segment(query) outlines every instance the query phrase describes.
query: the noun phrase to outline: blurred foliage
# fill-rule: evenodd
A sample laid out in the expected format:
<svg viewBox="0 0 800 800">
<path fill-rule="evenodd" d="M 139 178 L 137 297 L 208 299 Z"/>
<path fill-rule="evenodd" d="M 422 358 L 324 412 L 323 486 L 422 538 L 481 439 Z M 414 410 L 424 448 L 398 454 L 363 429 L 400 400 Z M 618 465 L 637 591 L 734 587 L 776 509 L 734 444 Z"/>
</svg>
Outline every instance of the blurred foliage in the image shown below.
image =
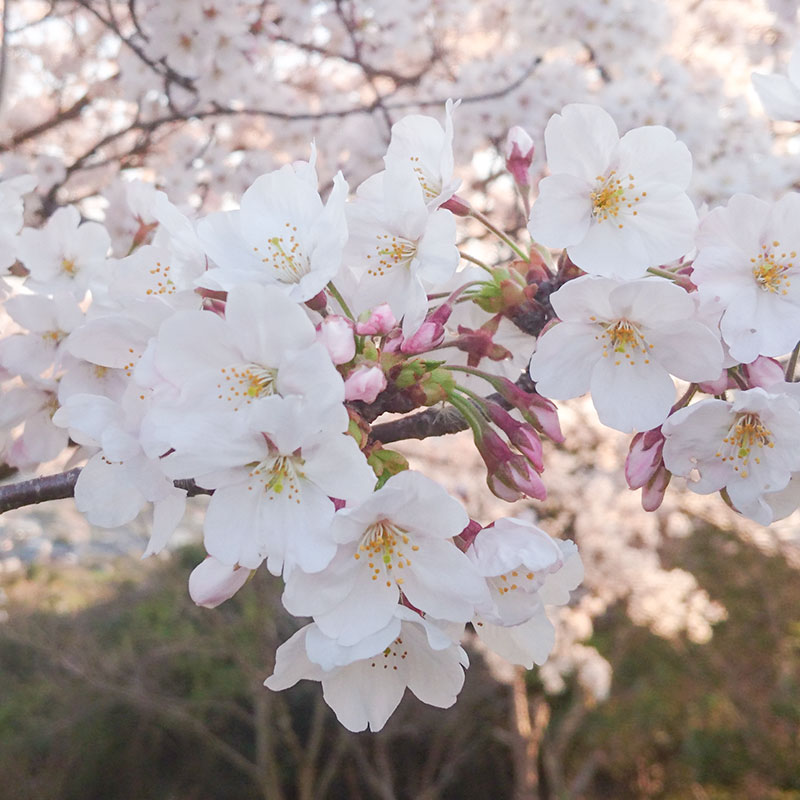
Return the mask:
<svg viewBox="0 0 800 800">
<path fill-rule="evenodd" d="M 319 685 L 304 683 L 277 695 L 263 688 L 277 644 L 291 634 L 290 621 L 277 610 L 280 585 L 261 570 L 237 596 L 216 610 L 197 609 L 185 589 L 187 573 L 203 554 L 190 547 L 168 560 L 142 563 L 119 562 L 105 569 L 41 567 L 7 583 L 9 619 L 0 628 L 0 776 L 1 796 L 10 800 L 195 800 L 413 798 L 522 798 L 517 781 L 520 729 L 514 723 L 511 686 L 495 681 L 477 653 L 458 704 L 445 712 L 425 706 L 409 696 L 381 734 L 351 734 L 341 728 L 322 701 Z M 663 640 L 631 624 L 620 607 L 597 621 L 594 643 L 615 668 L 611 699 L 595 708 L 576 685 L 549 701 L 549 722 L 538 750 L 539 794 L 544 798 L 664 798 L 800 800 L 800 590 L 797 573 L 778 557 L 770 557 L 720 531 L 710 529 L 671 543 L 665 556 L 696 574 L 702 585 L 729 610 L 708 645 Z M 541 689 L 533 672 L 526 681 L 532 712 L 543 705 Z"/>
</svg>

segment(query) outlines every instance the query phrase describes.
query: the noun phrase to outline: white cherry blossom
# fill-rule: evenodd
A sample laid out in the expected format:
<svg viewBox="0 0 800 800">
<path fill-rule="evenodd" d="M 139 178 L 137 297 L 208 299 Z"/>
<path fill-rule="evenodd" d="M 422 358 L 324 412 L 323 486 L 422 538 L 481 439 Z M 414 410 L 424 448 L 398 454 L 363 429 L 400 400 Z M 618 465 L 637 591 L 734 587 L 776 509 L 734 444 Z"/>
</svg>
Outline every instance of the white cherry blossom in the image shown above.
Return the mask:
<svg viewBox="0 0 800 800">
<path fill-rule="evenodd" d="M 590 391 L 601 422 L 623 432 L 652 429 L 665 420 L 675 399 L 675 388 L 670 375 L 691 381 L 715 379 L 722 369 L 723 353 L 717 336 L 696 318 L 696 306 L 690 294 L 666 279 L 651 277 L 626 282 L 595 276 L 584 276 L 568 282 L 550 297 L 553 307 L 561 321 L 540 336 L 530 364 L 530 372 L 540 394 L 554 399 L 568 399 Z"/>
<path fill-rule="evenodd" d="M 446 202 L 459 188 L 461 181 L 454 177 L 453 134 L 453 113 L 459 104 L 449 99 L 446 104 L 444 129 L 434 117 L 423 115 L 407 115 L 392 126 L 390 143 L 385 158 L 387 170 L 391 172 L 395 165 L 410 166 L 423 193 L 424 199 L 429 208 L 434 209 Z"/>
<path fill-rule="evenodd" d="M 294 615 L 313 616 L 321 631 L 343 645 L 351 645 L 383 628 L 391 617 L 402 593 L 419 610 L 438 619 L 464 623 L 474 615 L 476 606 L 488 603 L 488 590 L 474 565 L 450 540 L 465 528 L 469 520 L 462 506 L 440 486 L 418 472 L 404 471 L 389 479 L 384 486 L 359 505 L 338 511 L 331 527 L 331 536 L 339 545 L 336 555 L 325 570 L 309 576 L 296 570 L 289 576 L 283 598 L 285 607 Z"/>
<path fill-rule="evenodd" d="M 529 229 L 534 239 L 549 247 L 565 248 L 574 263 L 588 273 L 625 278 L 637 278 L 649 268 L 675 260 L 692 249 L 697 217 L 694 207 L 686 192 L 691 176 L 691 154 L 669 129 L 659 126 L 648 126 L 631 130 L 620 139 L 616 125 L 609 114 L 597 106 L 571 103 L 549 120 L 545 133 L 547 159 L 551 175 L 539 182 L 539 197 L 532 208 Z"/>
<path fill-rule="evenodd" d="M 335 509 L 332 498 L 358 503 L 371 493 L 376 478 L 353 438 L 325 424 L 325 414 L 309 413 L 309 408 L 295 397 L 270 396 L 258 399 L 246 417 L 232 419 L 222 427 L 214 415 L 188 415 L 169 436 L 174 451 L 161 460 L 165 469 L 174 478 L 193 478 L 202 486 L 215 489 L 207 510 L 204 525 L 206 551 L 223 563 L 256 569 L 266 557 L 268 569 L 277 576 L 285 569 L 287 576 L 296 565 L 309 572 L 324 569 L 337 550 L 329 532 Z"/>
<path fill-rule="evenodd" d="M 693 264 L 692 281 L 697 285 L 701 297 L 711 301 L 718 300 L 724 308 L 720 323 L 720 330 L 732 356 L 743 363 L 750 363 L 760 356 L 780 356 L 790 351 L 800 338 L 800 230 L 796 222 L 800 216 L 800 193 L 789 193 L 772 205 L 751 195 L 734 195 L 726 207 L 713 210 L 703 220 L 697 238 L 698 252 Z"/>
<path fill-rule="evenodd" d="M 57 210 L 41 229 L 26 228 L 20 233 L 17 246 L 17 256 L 30 272 L 28 284 L 39 291 L 50 293 L 58 291 L 69 291 L 80 301 L 94 279 L 102 279 L 106 258 L 110 245 L 110 238 L 103 226 L 95 222 L 81 223 L 80 211 L 74 206 L 68 206 Z"/>
<path fill-rule="evenodd" d="M 258 178 L 244 194 L 239 211 L 219 212 L 199 221 L 198 233 L 207 253 L 218 265 L 204 274 L 200 281 L 201 285 L 213 289 L 229 290 L 238 284 L 249 282 L 278 285 L 294 301 L 300 302 L 315 297 L 338 272 L 347 235 L 344 207 L 348 186 L 341 174 L 337 175 L 327 201 L 324 205 L 318 193 L 316 171 L 313 162 L 288 165 Z"/>
<path fill-rule="evenodd" d="M 456 243 L 456 221 L 450 212 L 440 209 L 431 212 L 427 209 L 413 173 L 402 165 L 398 168 L 373 175 L 358 188 L 356 201 L 347 207 L 350 238 L 346 250 L 347 262 L 359 280 L 354 299 L 358 310 L 367 310 L 387 301 L 396 319 L 403 316 L 402 327 L 404 336 L 413 336 L 424 320 L 428 309 L 427 290 L 445 284 L 455 273 L 459 259 Z"/>
<path fill-rule="evenodd" d="M 350 646 L 344 646 L 327 637 L 312 623 L 299 630 L 277 650 L 275 669 L 264 685 L 273 690 L 283 690 L 304 679 L 321 681 L 325 701 L 334 711 L 340 723 L 350 731 L 381 730 L 400 702 L 407 687 L 424 703 L 442 708 L 452 706 L 464 682 L 464 669 L 470 665 L 465 651 L 432 623 L 405 607 L 397 606 L 387 624 L 370 636 Z"/>
<path fill-rule="evenodd" d="M 732 403 L 717 399 L 707 399 L 674 412 L 661 428 L 666 439 L 663 450 L 664 463 L 672 473 L 690 478 L 687 486 L 696 493 L 707 494 L 725 488 L 735 508 L 742 514 L 763 524 L 772 522 L 772 512 L 764 495 L 785 489 L 792 474 L 800 470 L 800 410 L 795 400 L 785 395 L 771 394 L 760 387 L 737 393 Z"/>
</svg>

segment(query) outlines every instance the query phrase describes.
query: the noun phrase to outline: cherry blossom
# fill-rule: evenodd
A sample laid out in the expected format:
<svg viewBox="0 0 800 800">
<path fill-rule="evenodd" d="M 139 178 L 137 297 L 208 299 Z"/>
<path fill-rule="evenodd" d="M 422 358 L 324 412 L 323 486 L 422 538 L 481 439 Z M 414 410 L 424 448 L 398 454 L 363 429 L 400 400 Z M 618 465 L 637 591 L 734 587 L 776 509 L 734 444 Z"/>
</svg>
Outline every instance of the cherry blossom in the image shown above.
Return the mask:
<svg viewBox="0 0 800 800">
<path fill-rule="evenodd" d="M 571 104 L 550 119 L 545 132 L 548 165 L 552 175 L 539 183 L 539 197 L 532 208 L 529 229 L 534 239 L 549 247 L 565 247 L 572 261 L 587 272 L 610 277 L 637 278 L 648 268 L 672 261 L 691 251 L 697 219 L 693 204 L 686 194 L 691 175 L 691 157 L 685 145 L 678 141 L 670 130 L 660 126 L 648 126 L 631 130 L 620 139 L 614 121 L 608 113 L 596 106 Z"/>
<path fill-rule="evenodd" d="M 608 278 L 585 276 L 569 282 L 550 297 L 560 322 L 540 336 L 530 364 L 530 375 L 537 383 L 537 391 L 548 397 L 565 400 L 591 390 L 592 400 L 602 423 L 625 432 L 650 430 L 665 420 L 675 399 L 675 388 L 669 374 L 690 381 L 715 377 L 721 372 L 723 355 L 717 336 L 696 318 L 696 306 L 688 293 L 668 280 L 654 277 L 625 282 Z"/>
<path fill-rule="evenodd" d="M 310 624 L 301 629 L 277 650 L 275 671 L 264 683 L 269 689 L 278 690 L 288 688 L 301 679 L 321 681 L 325 700 L 344 727 L 355 732 L 369 728 L 374 732 L 381 730 L 401 700 L 406 688 L 427 704 L 447 709 L 454 703 L 464 681 L 464 670 L 469 664 L 465 651 L 432 623 L 407 608 L 398 605 L 391 620 L 376 633 L 351 646 L 343 646 L 323 635 L 316 625 Z"/>
<path fill-rule="evenodd" d="M 198 233 L 207 253 L 218 264 L 203 275 L 201 283 L 208 288 L 227 290 L 238 284 L 249 282 L 278 285 L 295 301 L 304 301 L 314 297 L 336 274 L 340 266 L 342 250 L 347 238 L 344 205 L 348 187 L 341 174 L 337 175 L 328 200 L 324 205 L 317 190 L 317 176 L 312 156 L 312 162 L 286 166 L 258 178 L 244 194 L 239 211 L 221 212 L 208 216 L 198 224 Z"/>
<path fill-rule="evenodd" d="M 757 356 L 780 356 L 790 351 L 800 338 L 800 282 L 794 278 L 800 271 L 800 235 L 796 223 L 800 210 L 800 194 L 790 193 L 771 205 L 753 196 L 736 194 L 725 207 L 710 212 L 703 221 L 697 237 L 698 252 L 693 264 L 692 278 L 702 297 L 719 300 L 724 308 L 719 328 L 732 356 L 743 363 L 753 362 Z"/>
<path fill-rule="evenodd" d="M 92 280 L 101 277 L 110 243 L 109 237 L 103 226 L 93 222 L 81 223 L 80 214 L 76 207 L 68 206 L 57 210 L 40 230 L 26 228 L 20 233 L 17 246 L 17 256 L 30 272 L 29 284 L 44 292 L 71 291 L 78 300 L 82 300 Z"/>
<path fill-rule="evenodd" d="M 665 439 L 663 450 L 664 463 L 671 472 L 687 477 L 696 469 L 698 478 L 687 483 L 693 492 L 705 494 L 725 488 L 730 499 L 739 512 L 763 524 L 772 522 L 772 513 L 764 498 L 764 494 L 777 492 L 787 487 L 792 473 L 800 470 L 800 409 L 794 400 L 784 395 L 769 394 L 760 387 L 738 393 L 732 402 L 715 399 L 707 399 L 676 412 L 661 426 Z"/>
<path fill-rule="evenodd" d="M 296 570 L 289 576 L 283 598 L 287 610 L 296 615 L 312 616 L 322 632 L 343 645 L 350 645 L 386 626 L 402 594 L 415 607 L 436 618 L 465 623 L 475 614 L 475 607 L 489 601 L 487 588 L 471 562 L 450 540 L 465 528 L 469 520 L 462 506 L 433 481 L 414 471 L 404 471 L 390 478 L 385 485 L 359 505 L 339 511 L 332 523 L 331 537 L 339 546 L 334 558 L 325 570 L 309 576 Z"/>
</svg>

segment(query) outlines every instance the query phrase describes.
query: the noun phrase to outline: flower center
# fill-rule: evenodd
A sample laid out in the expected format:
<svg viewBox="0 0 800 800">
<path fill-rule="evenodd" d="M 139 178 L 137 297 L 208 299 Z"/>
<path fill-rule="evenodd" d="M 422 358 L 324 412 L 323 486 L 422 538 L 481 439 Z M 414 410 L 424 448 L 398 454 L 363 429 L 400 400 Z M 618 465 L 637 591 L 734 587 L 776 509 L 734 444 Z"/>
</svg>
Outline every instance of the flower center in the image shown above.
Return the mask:
<svg viewBox="0 0 800 800">
<path fill-rule="evenodd" d="M 409 550 L 416 552 L 420 548 L 416 545 L 412 545 L 406 530 L 395 525 L 388 520 L 382 519 L 367 528 L 354 556 L 355 560 L 361 560 L 362 554 L 366 558 L 368 567 L 372 574 L 371 579 L 376 582 L 382 574 L 388 588 L 394 583 L 401 587 L 404 579 L 392 571 L 396 568 L 403 569 L 411 565 L 411 560 L 406 554 Z"/>
<path fill-rule="evenodd" d="M 366 258 L 370 261 L 371 265 L 366 274 L 376 277 L 383 277 L 391 267 L 398 265 L 408 266 L 417 255 L 417 244 L 406 239 L 388 234 L 378 234 L 376 247 L 377 263 L 371 254 L 367 254 Z"/>
<path fill-rule="evenodd" d="M 756 465 L 761 463 L 758 452 L 765 447 L 774 448 L 774 443 L 771 438 L 771 432 L 763 424 L 757 414 L 748 412 L 739 415 L 729 429 L 726 437 L 723 438 L 723 446 L 715 455 L 724 463 L 731 463 L 734 470 L 743 478 L 748 477 L 748 468 L 751 458 Z"/>
<path fill-rule="evenodd" d="M 420 161 L 419 157 L 412 156 L 410 159 L 413 169 L 422 189 L 426 200 L 432 199 L 438 196 L 441 192 L 441 185 L 438 184 L 433 176 L 425 170 Z"/>
<path fill-rule="evenodd" d="M 632 208 L 631 215 L 636 216 L 639 212 L 632 207 L 646 196 L 647 192 L 636 193 L 634 177 L 631 173 L 625 177 L 618 176 L 616 170 L 612 170 L 605 176 L 597 176 L 595 189 L 589 193 L 592 204 L 592 214 L 596 221 L 601 222 L 611 219 L 617 222 L 619 228 L 625 227 L 619 215 Z"/>
<path fill-rule="evenodd" d="M 307 274 L 311 271 L 309 259 L 304 255 L 296 238 L 297 227 L 288 222 L 284 224 L 287 229 L 286 236 L 274 236 L 267 240 L 266 253 L 261 259 L 263 263 L 271 265 L 277 274 L 277 280 L 282 283 L 297 284 Z M 254 252 L 261 252 L 259 247 L 254 247 Z"/>
<path fill-rule="evenodd" d="M 76 267 L 75 260 L 67 258 L 62 258 L 61 263 L 61 270 L 65 273 L 70 277 L 74 277 L 76 272 Z"/>
<path fill-rule="evenodd" d="M 617 366 L 625 362 L 631 365 L 635 365 L 636 361 L 634 357 L 637 352 L 643 356 L 645 365 L 650 363 L 649 355 L 654 346 L 648 343 L 636 325 L 626 319 L 621 319 L 611 323 L 599 323 L 604 329 L 602 333 L 595 336 L 595 340 L 601 340 L 603 349 L 602 355 L 605 359 L 613 352 L 614 362 Z M 596 317 L 590 317 L 591 321 L 596 322 Z"/>
<path fill-rule="evenodd" d="M 276 394 L 275 382 L 278 372 L 277 368 L 267 367 L 253 363 L 249 363 L 242 366 L 231 366 L 220 369 L 221 380 L 216 387 L 221 390 L 217 397 L 221 400 L 227 393 L 227 401 L 232 403 L 232 410 L 237 411 L 244 405 L 252 404 L 253 399 Z"/>
<path fill-rule="evenodd" d="M 287 455 L 280 454 L 268 458 L 261 462 L 251 470 L 248 476 L 251 480 L 248 486 L 248 490 L 252 490 L 255 483 L 259 483 L 269 500 L 274 500 L 278 496 L 284 495 L 287 501 L 294 500 L 299 505 L 301 501 L 301 492 L 300 483 L 305 477 L 302 467 L 305 461 L 299 454 Z"/>
<path fill-rule="evenodd" d="M 409 652 L 403 646 L 403 642 L 401 638 L 397 637 L 392 644 L 386 648 L 382 652 L 371 659 L 370 667 L 375 668 L 378 664 L 382 664 L 383 669 L 387 669 L 391 666 L 394 671 L 398 670 L 396 659 L 405 660 Z"/>
<path fill-rule="evenodd" d="M 503 574 L 494 579 L 494 583 L 501 595 L 520 589 L 528 592 L 540 588 L 541 582 L 537 580 L 532 586 L 526 585 L 535 580 L 535 574 L 530 571 L 521 576 L 518 570 L 514 570 L 507 574 Z"/>
<path fill-rule="evenodd" d="M 771 247 L 765 244 L 761 244 L 761 253 L 756 257 L 751 258 L 753 275 L 762 291 L 786 295 L 791 283 L 789 277 L 794 265 L 794 260 L 797 256 L 796 251 L 777 253 L 781 242 L 774 240 Z"/>
<path fill-rule="evenodd" d="M 150 269 L 149 274 L 153 276 L 154 286 L 146 290 L 146 295 L 172 295 L 176 293 L 176 286 L 170 276 L 171 265 L 162 266 L 162 262 L 158 261 L 154 268 Z"/>
</svg>

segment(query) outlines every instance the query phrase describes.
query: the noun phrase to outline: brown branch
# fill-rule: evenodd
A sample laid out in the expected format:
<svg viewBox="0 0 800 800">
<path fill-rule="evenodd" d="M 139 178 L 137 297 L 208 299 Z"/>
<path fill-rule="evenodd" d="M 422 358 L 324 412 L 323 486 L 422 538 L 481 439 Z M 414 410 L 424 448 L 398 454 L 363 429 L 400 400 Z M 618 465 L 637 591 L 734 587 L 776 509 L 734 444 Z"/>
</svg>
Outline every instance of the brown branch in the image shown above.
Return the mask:
<svg viewBox="0 0 800 800">
<path fill-rule="evenodd" d="M 90 102 L 89 94 L 85 94 L 68 108 L 58 112 L 47 120 L 39 124 L 17 133 L 12 137 L 9 144 L 0 144 L 0 152 L 8 151 L 30 139 L 40 135 L 58 126 L 79 116 L 82 111 Z"/>
<path fill-rule="evenodd" d="M 66 472 L 53 475 L 44 476 L 21 482 L 0 487 L 0 514 L 10 510 L 53 500 L 69 498 L 74 496 L 74 488 L 82 468 L 75 468 Z M 185 490 L 190 497 L 202 494 L 213 494 L 213 490 L 206 489 L 199 486 L 192 480 L 177 480 L 173 482 L 176 488 Z"/>
</svg>

